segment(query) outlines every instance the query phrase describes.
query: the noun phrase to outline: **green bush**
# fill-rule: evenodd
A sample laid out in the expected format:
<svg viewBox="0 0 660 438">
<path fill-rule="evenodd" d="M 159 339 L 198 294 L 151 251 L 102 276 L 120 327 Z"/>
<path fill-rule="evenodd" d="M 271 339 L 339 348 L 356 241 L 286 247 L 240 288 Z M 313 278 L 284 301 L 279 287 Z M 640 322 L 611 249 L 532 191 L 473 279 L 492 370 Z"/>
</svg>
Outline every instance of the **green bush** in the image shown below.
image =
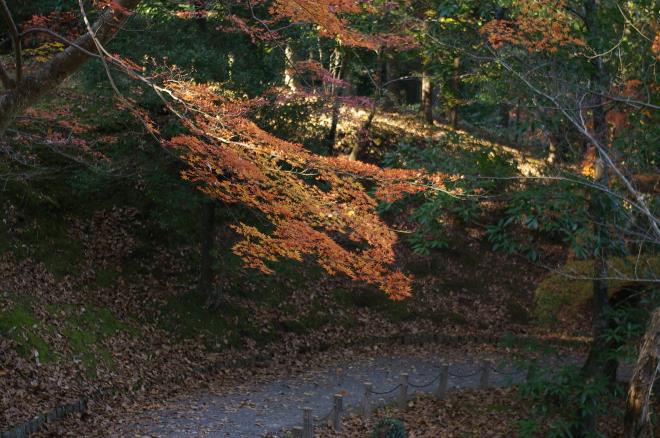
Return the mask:
<svg viewBox="0 0 660 438">
<path fill-rule="evenodd" d="M 407 435 L 403 423 L 399 420 L 391 418 L 385 417 L 378 421 L 370 435 L 371 438 L 405 438 Z"/>
<path fill-rule="evenodd" d="M 573 260 L 566 263 L 560 272 L 548 274 L 535 291 L 536 314 L 541 321 L 552 322 L 560 312 L 569 312 L 575 314 L 579 309 L 592 295 L 592 282 L 589 278 L 593 277 L 594 267 L 594 260 Z M 660 257 L 654 257 L 643 259 L 639 262 L 635 257 L 619 258 L 610 258 L 608 265 L 610 272 L 614 275 L 633 278 L 637 275 L 644 278 L 646 271 L 653 273 L 660 272 Z M 609 291 L 610 295 L 631 281 L 613 280 L 608 282 Z M 583 277 L 586 279 L 577 279 L 573 277 Z"/>
</svg>

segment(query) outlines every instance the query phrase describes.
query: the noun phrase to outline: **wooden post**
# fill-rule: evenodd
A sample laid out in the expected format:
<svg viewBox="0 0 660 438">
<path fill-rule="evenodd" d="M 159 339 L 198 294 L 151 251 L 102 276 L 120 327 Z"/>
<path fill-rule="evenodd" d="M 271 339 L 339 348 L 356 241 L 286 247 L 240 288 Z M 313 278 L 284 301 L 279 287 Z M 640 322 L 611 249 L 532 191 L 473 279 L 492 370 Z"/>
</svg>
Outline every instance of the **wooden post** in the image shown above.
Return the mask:
<svg viewBox="0 0 660 438">
<path fill-rule="evenodd" d="M 303 436 L 303 428 L 300 426 L 294 426 L 292 430 L 292 434 L 293 438 L 302 438 Z"/>
<path fill-rule="evenodd" d="M 371 414 L 371 399 L 373 386 L 371 382 L 364 382 L 364 395 L 362 403 L 362 413 L 365 420 L 370 418 Z"/>
<path fill-rule="evenodd" d="M 483 360 L 482 363 L 481 367 L 480 386 L 481 389 L 487 389 L 489 386 L 490 368 L 490 364 L 488 360 Z"/>
<path fill-rule="evenodd" d="M 313 438 L 313 432 L 312 413 L 312 409 L 308 407 L 303 408 L 303 423 L 302 438 Z"/>
<path fill-rule="evenodd" d="M 406 373 L 401 373 L 400 378 L 400 383 L 398 403 L 400 409 L 405 409 L 407 400 L 408 383 L 409 375 Z"/>
<path fill-rule="evenodd" d="M 529 382 L 535 378 L 536 370 L 537 372 L 537 359 L 535 358 L 528 367 L 526 377 L 527 382 Z"/>
<path fill-rule="evenodd" d="M 332 424 L 333 430 L 337 432 L 341 431 L 341 423 L 343 407 L 343 396 L 340 394 L 335 394 L 334 397 L 333 409 L 332 418 Z"/>
<path fill-rule="evenodd" d="M 448 377 L 448 372 L 449 366 L 446 364 L 442 364 L 441 368 L 438 386 L 436 396 L 441 400 L 445 398 L 447 389 Z"/>
</svg>

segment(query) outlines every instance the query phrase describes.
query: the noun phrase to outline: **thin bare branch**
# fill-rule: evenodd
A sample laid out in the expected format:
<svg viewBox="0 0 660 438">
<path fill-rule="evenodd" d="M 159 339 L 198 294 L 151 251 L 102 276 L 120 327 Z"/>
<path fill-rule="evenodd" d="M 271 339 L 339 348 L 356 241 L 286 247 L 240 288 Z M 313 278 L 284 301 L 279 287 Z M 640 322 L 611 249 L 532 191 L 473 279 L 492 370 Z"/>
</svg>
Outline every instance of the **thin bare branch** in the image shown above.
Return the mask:
<svg viewBox="0 0 660 438">
<path fill-rule="evenodd" d="M 633 21 L 629 18 L 618 3 L 617 2 L 617 7 L 618 9 L 625 21 L 627 23 L 641 36 L 645 39 L 652 42 L 652 38 L 651 38 L 646 35 L 634 25 Z"/>
<path fill-rule="evenodd" d="M 94 31 L 86 13 L 83 2 L 82 0 L 78 1 L 80 9 L 85 25 L 92 40 L 98 51 L 102 63 L 111 86 L 116 95 L 123 100 L 125 99 L 119 90 L 116 85 L 108 64 L 104 55 L 109 56 L 111 55 L 105 50 L 99 41 L 94 35 Z"/>
<path fill-rule="evenodd" d="M 636 203 L 642 212 L 648 219 L 656 238 L 660 238 L 660 220 L 650 210 L 643 196 L 635 189 L 633 185 L 613 161 L 607 150 L 601 143 L 589 130 L 583 120 L 580 120 L 560 105 L 556 98 L 540 89 L 529 81 L 530 80 L 513 68 L 507 63 L 496 57 L 497 62 L 521 81 L 531 90 L 536 94 L 552 102 L 557 108 L 575 127 L 587 140 L 595 146 L 599 154 L 606 163 L 612 170 Z M 580 110 L 578 118 L 582 119 L 582 114 Z"/>
</svg>

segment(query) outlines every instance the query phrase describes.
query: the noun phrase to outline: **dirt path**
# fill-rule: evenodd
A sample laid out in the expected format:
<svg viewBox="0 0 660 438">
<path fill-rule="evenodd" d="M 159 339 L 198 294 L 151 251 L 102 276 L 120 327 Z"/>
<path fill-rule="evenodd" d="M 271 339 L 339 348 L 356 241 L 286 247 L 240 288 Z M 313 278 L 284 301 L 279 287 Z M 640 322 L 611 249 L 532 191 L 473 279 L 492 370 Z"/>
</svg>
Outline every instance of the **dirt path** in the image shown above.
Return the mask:
<svg viewBox="0 0 660 438">
<path fill-rule="evenodd" d="M 165 408 L 141 413 L 140 420 L 121 428 L 122 436 L 175 437 L 211 436 L 216 437 L 260 437 L 267 434 L 276 434 L 280 431 L 300 424 L 302 406 L 311 407 L 316 418 L 323 416 L 331 410 L 333 394 L 344 394 L 344 407 L 357 407 L 364 391 L 364 382 L 369 381 L 373 383 L 375 403 L 384 402 L 397 396 L 396 390 L 388 394 L 377 394 L 398 386 L 401 373 L 409 373 L 411 384 L 420 385 L 434 380 L 439 375 L 441 358 L 432 359 L 399 354 L 391 356 L 381 356 L 375 358 L 337 361 L 330 366 L 294 376 L 275 377 L 271 381 L 248 384 L 233 392 L 206 392 L 170 403 Z M 479 364 L 474 360 L 469 359 L 462 362 L 452 361 L 449 370 L 448 388 L 475 387 L 479 385 Z M 493 372 L 490 379 L 491 385 L 502 385 L 522 379 L 526 373 L 518 372 L 511 377 Z M 437 389 L 437 381 L 422 390 L 429 392 Z M 511 367 L 505 363 L 496 365 L 500 369 Z M 410 388 L 410 393 L 420 389 Z"/>
</svg>

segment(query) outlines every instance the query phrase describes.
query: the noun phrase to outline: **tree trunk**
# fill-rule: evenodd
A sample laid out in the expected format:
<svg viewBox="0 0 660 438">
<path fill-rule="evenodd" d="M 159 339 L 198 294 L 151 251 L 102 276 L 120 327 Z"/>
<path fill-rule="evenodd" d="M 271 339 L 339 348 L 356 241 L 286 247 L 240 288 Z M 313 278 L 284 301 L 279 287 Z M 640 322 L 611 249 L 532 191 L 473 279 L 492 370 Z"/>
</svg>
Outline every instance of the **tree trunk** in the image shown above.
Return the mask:
<svg viewBox="0 0 660 438">
<path fill-rule="evenodd" d="M 521 107 L 520 100 L 519 98 L 516 104 L 515 117 L 515 135 L 514 142 L 517 144 L 520 138 L 521 124 L 522 126 L 521 119 Z"/>
<path fill-rule="evenodd" d="M 351 151 L 348 158 L 351 161 L 356 161 L 364 146 L 368 139 L 369 132 L 373 123 L 373 120 L 377 111 L 378 95 L 373 101 L 372 105 L 371 110 L 367 119 L 363 124 L 358 132 L 357 138 Z"/>
<path fill-rule="evenodd" d="M 325 141 L 328 155 L 330 156 L 334 155 L 335 146 L 339 119 L 341 106 L 342 89 L 340 88 L 335 96 L 332 107 L 331 122 L 330 128 L 326 136 Z"/>
<path fill-rule="evenodd" d="M 296 91 L 298 87 L 296 81 L 296 72 L 294 67 L 295 57 L 295 53 L 290 43 L 288 41 L 285 46 L 284 55 L 284 74 L 283 79 L 284 85 L 292 91 Z"/>
<path fill-rule="evenodd" d="M 582 374 L 586 380 L 594 380 L 600 377 L 608 377 L 613 384 L 611 369 L 617 367 L 616 360 L 613 356 L 613 352 L 607 339 L 607 332 L 609 328 L 608 314 L 611 308 L 608 301 L 608 286 L 606 278 L 608 274 L 608 249 L 610 237 L 607 227 L 608 218 L 607 211 L 608 195 L 595 190 L 591 197 L 589 209 L 594 221 L 595 240 L 598 246 L 594 261 L 594 267 L 592 287 L 593 292 L 592 321 L 592 334 L 593 338 L 588 357 L 582 369 Z M 605 120 L 600 97 L 597 96 L 593 116 L 593 120 L 596 138 L 600 141 L 605 126 Z M 595 164 L 595 183 L 608 187 L 608 167 L 604 160 L 598 157 Z M 581 431 L 575 436 L 592 436 L 596 430 L 596 415 L 586 413 L 581 417 L 585 420 L 581 427 Z"/>
<path fill-rule="evenodd" d="M 326 136 L 325 140 L 327 151 L 330 156 L 334 154 L 338 124 L 339 120 L 341 105 L 341 99 L 344 90 L 342 86 L 337 86 L 333 84 L 331 88 L 331 94 L 334 94 L 331 118 L 331 123 L 330 128 Z M 338 46 L 334 53 L 332 69 L 333 77 L 336 79 L 341 79 L 346 63 L 346 57 L 342 52 Z"/>
<path fill-rule="evenodd" d="M 202 211 L 200 253 L 200 274 L 198 286 L 198 293 L 208 300 L 215 300 L 213 292 L 213 251 L 215 236 L 215 202 L 206 199 L 202 204 Z"/>
<path fill-rule="evenodd" d="M 452 80 L 452 87 L 454 95 L 454 99 L 457 101 L 460 95 L 460 70 L 461 60 L 459 56 L 455 56 L 453 63 L 453 68 L 454 70 Z M 459 106 L 457 102 L 454 102 L 451 109 L 450 121 L 453 128 L 457 129 L 459 120 L 459 113 L 458 115 Z"/>
<path fill-rule="evenodd" d="M 504 128 L 509 128 L 510 126 L 510 115 L 511 107 L 509 103 L 503 102 L 500 105 L 501 126 Z"/>
<path fill-rule="evenodd" d="M 27 76 L 13 88 L 0 93 L 0 135 L 4 132 L 16 116 L 30 106 L 34 104 L 47 93 L 55 89 L 68 77 L 79 69 L 91 56 L 75 47 L 71 46 L 54 56 L 51 60 L 40 66 L 34 72 Z M 107 43 L 115 35 L 128 19 L 128 15 L 121 10 L 132 12 L 141 0 L 114 0 L 117 7 L 107 8 L 93 25 L 95 36 L 102 44 Z M 87 33 L 75 39 L 75 44 L 89 52 L 96 53 L 96 48 L 92 37 Z"/>
<path fill-rule="evenodd" d="M 582 374 L 586 380 L 593 380 L 604 377 L 616 380 L 616 375 L 612 376 L 612 368 L 616 374 L 616 361 L 607 338 L 607 333 L 609 326 L 608 313 L 610 309 L 608 298 L 608 285 L 605 279 L 608 275 L 608 249 L 610 240 L 609 231 L 607 227 L 608 220 L 607 205 L 609 201 L 608 195 L 599 191 L 593 191 L 590 202 L 589 209 L 594 221 L 594 231 L 598 247 L 594 258 L 593 303 L 592 335 L 593 339 L 588 357 L 582 370 Z M 594 134 L 595 139 L 602 145 L 606 144 L 607 127 L 602 95 L 594 92 L 592 117 Z M 584 0 L 585 22 L 589 35 L 589 40 L 597 47 L 597 34 L 599 30 L 597 23 L 597 5 L 595 0 Z M 606 160 L 598 155 L 595 165 L 595 183 L 607 187 L 609 183 L 608 173 L 609 169 Z M 592 81 L 599 92 L 605 81 L 605 73 L 601 58 L 592 60 L 593 68 L 591 76 Z M 582 417 L 584 421 L 577 436 L 590 436 L 596 434 L 596 416 L 584 411 Z"/>
<path fill-rule="evenodd" d="M 367 138 L 377 111 L 378 105 L 382 95 L 383 77 L 384 72 L 382 50 L 379 49 L 377 53 L 376 68 L 376 75 L 375 79 L 376 91 L 372 104 L 370 112 L 366 121 L 362 125 L 358 132 L 358 136 L 350 153 L 348 159 L 352 161 L 356 161 L 367 140 Z"/>
<path fill-rule="evenodd" d="M 423 117 L 424 122 L 429 125 L 433 125 L 433 83 L 431 78 L 428 72 L 428 68 L 425 64 L 422 71 L 421 90 L 421 99 L 420 110 Z"/>
<path fill-rule="evenodd" d="M 650 410 L 649 406 L 652 389 L 660 363 L 660 308 L 656 308 L 654 311 L 641 345 L 638 357 L 629 385 L 624 420 L 624 438 L 639 438 L 652 436 L 650 429 Z"/>
</svg>

